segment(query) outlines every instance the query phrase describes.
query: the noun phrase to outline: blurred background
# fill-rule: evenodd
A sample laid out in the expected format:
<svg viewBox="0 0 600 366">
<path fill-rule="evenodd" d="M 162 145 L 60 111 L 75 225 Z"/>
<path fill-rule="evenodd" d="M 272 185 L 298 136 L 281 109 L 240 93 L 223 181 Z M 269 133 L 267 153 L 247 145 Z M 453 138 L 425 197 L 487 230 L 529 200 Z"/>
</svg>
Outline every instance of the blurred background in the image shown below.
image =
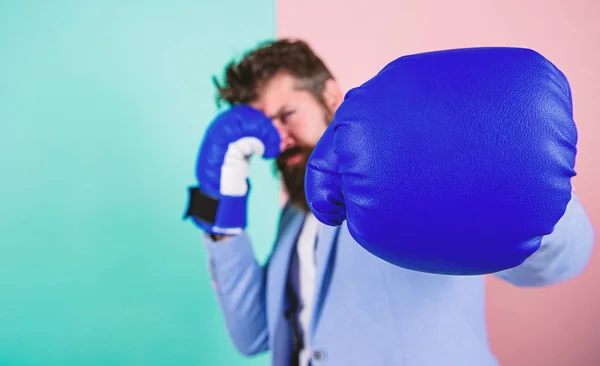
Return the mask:
<svg viewBox="0 0 600 366">
<path fill-rule="evenodd" d="M 347 90 L 367 80 L 394 58 L 408 53 L 467 46 L 504 45 L 534 48 L 554 62 L 566 75 L 571 84 L 580 139 L 575 186 L 596 229 L 600 231 L 600 131 L 596 109 L 600 95 L 600 3 L 596 0 L 472 0 L 440 1 L 328 0 L 112 1 L 34 1 L 0 0 L 0 366 L 59 365 L 268 365 L 267 355 L 247 359 L 237 354 L 227 336 L 210 281 L 200 231 L 182 219 L 187 200 L 187 186 L 195 184 L 194 163 L 204 130 L 217 111 L 211 77 L 220 75 L 226 63 L 262 41 L 279 37 L 305 38 L 325 60 Z M 492 347 L 502 365 L 561 365 L 600 366 L 600 296 L 596 285 L 600 279 L 600 260 L 597 249 L 587 270 L 575 280 L 543 289 L 518 289 L 492 278 L 488 282 L 488 315 Z M 251 166 L 250 232 L 259 260 L 264 261 L 274 240 L 279 201 L 278 185 L 269 163 L 256 159 Z"/>
</svg>

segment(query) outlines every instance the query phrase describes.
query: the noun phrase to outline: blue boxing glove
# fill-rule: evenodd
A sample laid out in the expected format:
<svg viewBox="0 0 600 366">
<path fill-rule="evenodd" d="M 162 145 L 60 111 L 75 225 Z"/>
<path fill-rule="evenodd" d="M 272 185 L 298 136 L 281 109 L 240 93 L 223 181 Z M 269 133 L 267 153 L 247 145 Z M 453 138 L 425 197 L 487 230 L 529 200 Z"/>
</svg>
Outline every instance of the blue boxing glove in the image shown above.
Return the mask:
<svg viewBox="0 0 600 366">
<path fill-rule="evenodd" d="M 314 150 L 308 162 L 305 185 L 309 206 L 319 221 L 329 225 L 340 225 L 345 219 L 351 236 L 370 253 L 400 267 L 430 273 L 457 275 L 475 275 L 492 273 L 520 265 L 540 247 L 542 237 L 550 233 L 564 213 L 571 196 L 571 179 L 575 174 L 577 133 L 573 117 L 570 87 L 564 75 L 549 61 L 535 51 L 519 48 L 492 47 L 438 51 L 402 57 L 391 62 L 369 81 L 348 92 L 333 121 Z"/>
<path fill-rule="evenodd" d="M 250 188 L 249 179 L 249 160 L 252 155 L 261 156 L 266 159 L 276 157 L 280 152 L 281 139 L 271 120 L 261 112 L 247 105 L 236 105 L 216 117 L 206 131 L 198 156 L 196 166 L 196 175 L 199 185 L 189 189 L 189 201 L 185 217 L 191 217 L 195 224 L 209 234 L 232 235 L 241 233 L 247 227 L 247 201 Z"/>
</svg>

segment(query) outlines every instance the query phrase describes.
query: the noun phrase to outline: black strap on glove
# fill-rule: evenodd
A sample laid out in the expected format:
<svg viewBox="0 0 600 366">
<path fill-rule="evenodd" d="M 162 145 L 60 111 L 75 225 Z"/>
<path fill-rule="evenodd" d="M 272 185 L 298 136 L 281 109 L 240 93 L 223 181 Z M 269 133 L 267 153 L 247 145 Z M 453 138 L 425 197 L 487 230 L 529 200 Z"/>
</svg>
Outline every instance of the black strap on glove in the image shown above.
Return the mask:
<svg viewBox="0 0 600 366">
<path fill-rule="evenodd" d="M 189 191 L 188 208 L 183 218 L 187 218 L 192 216 L 211 224 L 214 224 L 216 218 L 217 210 L 219 202 L 217 198 L 207 195 L 200 191 L 198 187 L 190 187 Z"/>
</svg>

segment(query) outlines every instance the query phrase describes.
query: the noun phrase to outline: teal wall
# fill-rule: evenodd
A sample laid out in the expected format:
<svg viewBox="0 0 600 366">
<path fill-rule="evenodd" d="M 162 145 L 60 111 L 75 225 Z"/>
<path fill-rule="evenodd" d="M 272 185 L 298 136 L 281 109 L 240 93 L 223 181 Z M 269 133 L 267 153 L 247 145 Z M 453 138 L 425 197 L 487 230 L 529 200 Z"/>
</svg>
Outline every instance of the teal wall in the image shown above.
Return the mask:
<svg viewBox="0 0 600 366">
<path fill-rule="evenodd" d="M 41 365 L 45 366 L 96 365 L 268 365 L 267 355 L 247 360 L 236 353 L 228 338 L 208 277 L 207 258 L 200 232 L 182 218 L 187 198 L 187 186 L 194 183 L 194 165 L 199 142 L 207 125 L 216 112 L 210 76 L 221 71 L 225 63 L 258 42 L 274 36 L 274 5 L 272 0 L 166 1 L 35 1 L 2 0 L 0 8 L 0 366 Z M 253 192 L 250 203 L 250 231 L 259 260 L 264 260 L 272 244 L 278 210 L 277 186 L 269 163 L 255 159 L 252 166 Z"/>
</svg>

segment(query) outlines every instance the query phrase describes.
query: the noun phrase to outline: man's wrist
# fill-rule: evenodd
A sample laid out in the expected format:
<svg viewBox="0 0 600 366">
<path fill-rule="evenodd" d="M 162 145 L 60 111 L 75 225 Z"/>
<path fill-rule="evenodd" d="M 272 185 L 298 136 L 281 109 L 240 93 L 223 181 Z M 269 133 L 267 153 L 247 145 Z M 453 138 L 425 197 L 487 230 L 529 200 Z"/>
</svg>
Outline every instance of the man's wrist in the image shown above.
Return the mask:
<svg viewBox="0 0 600 366">
<path fill-rule="evenodd" d="M 221 234 L 210 234 L 210 238 L 214 241 L 222 241 L 228 239 L 232 237 L 231 235 Z"/>
</svg>

